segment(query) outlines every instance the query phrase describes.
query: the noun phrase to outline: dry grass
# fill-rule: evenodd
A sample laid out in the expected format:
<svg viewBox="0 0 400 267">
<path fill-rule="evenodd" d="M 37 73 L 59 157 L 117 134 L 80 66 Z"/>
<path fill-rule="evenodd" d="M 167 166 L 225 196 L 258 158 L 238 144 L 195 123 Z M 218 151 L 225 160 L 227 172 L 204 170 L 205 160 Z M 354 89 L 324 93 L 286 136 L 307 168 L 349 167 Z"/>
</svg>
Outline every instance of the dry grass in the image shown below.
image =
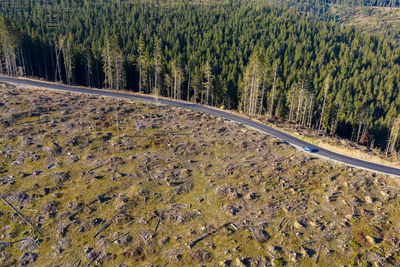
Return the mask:
<svg viewBox="0 0 400 267">
<path fill-rule="evenodd" d="M 174 266 L 213 265 L 254 266 L 285 263 L 306 266 L 316 265 L 335 266 L 360 262 L 375 264 L 383 259 L 387 264 L 399 264 L 400 186 L 396 180 L 309 157 L 275 139 L 211 116 L 178 108 L 66 93 L 8 88 L 0 90 L 0 113 L 7 115 L 0 122 L 0 194 L 44 234 L 40 236 L 4 203 L 0 203 L 0 266 L 21 265 L 25 262 L 40 266 L 63 264 L 67 266 L 87 265 L 106 266 L 125 264 L 129 266 L 170 265 Z"/>
<path fill-rule="evenodd" d="M 264 118 L 266 117 L 262 117 L 257 120 L 261 122 L 277 128 L 311 143 L 319 146 L 326 149 L 334 151 L 338 153 L 363 160 L 395 167 L 400 167 L 398 155 L 394 155 L 390 157 L 388 157 L 383 153 L 377 149 L 373 149 L 371 150 L 364 146 L 358 145 L 352 142 L 342 139 L 333 138 L 326 136 L 320 137 L 316 137 L 315 131 L 309 130 L 301 130 L 297 129 L 291 125 L 283 123 L 276 123 L 272 124 Z M 247 118 L 247 116 L 230 110 L 226 110 L 226 112 L 234 113 L 236 115 L 242 116 Z M 132 91 L 127 91 L 121 90 L 117 92 L 122 92 L 132 94 Z M 50 85 L 55 83 L 49 82 L 45 82 Z M 180 100 L 175 101 L 180 101 L 186 103 L 186 101 Z M 25 78 L 24 79 L 31 80 L 33 79 Z M 164 97 L 158 97 L 160 98 L 167 99 Z M 34 89 L 32 86 L 30 89 Z M 100 88 L 95 90 L 101 90 Z M 134 93 L 140 95 L 140 93 Z"/>
</svg>

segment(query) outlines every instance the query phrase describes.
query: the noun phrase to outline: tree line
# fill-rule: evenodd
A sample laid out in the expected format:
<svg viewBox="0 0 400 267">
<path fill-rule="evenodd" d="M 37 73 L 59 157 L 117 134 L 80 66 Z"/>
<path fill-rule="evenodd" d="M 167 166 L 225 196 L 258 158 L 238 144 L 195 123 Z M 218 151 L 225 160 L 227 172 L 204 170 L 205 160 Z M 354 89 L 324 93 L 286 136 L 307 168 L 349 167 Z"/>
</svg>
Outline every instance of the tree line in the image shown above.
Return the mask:
<svg viewBox="0 0 400 267">
<path fill-rule="evenodd" d="M 400 1 L 398 0 L 317 0 L 320 2 L 324 4 L 338 4 L 342 5 L 361 6 L 365 6 L 390 7 L 399 7 L 400 5 Z"/>
<path fill-rule="evenodd" d="M 374 35 L 365 34 L 351 27 L 343 28 L 332 22 L 320 21 L 302 14 L 292 7 L 269 4 L 259 1 L 222 1 L 202 3 L 191 1 L 143 1 L 129 0 L 91 1 L 87 0 L 49 1 L 17 0 L 3 3 L 0 10 L 3 15 L 0 20 L 0 72 L 10 75 L 25 75 L 72 84 L 119 90 L 124 89 L 166 96 L 240 111 L 249 115 L 265 115 L 291 121 L 303 126 L 315 128 L 319 131 L 370 144 L 386 150 L 389 139 L 394 152 L 398 146 L 398 140 L 393 144 L 392 125 L 400 110 L 399 86 L 400 82 L 400 49 L 389 41 Z"/>
<path fill-rule="evenodd" d="M 396 8 L 400 7 L 400 0 L 284 0 L 283 2 L 291 6 L 295 6 L 301 10 L 308 11 L 313 10 L 317 14 L 319 13 L 325 15 L 327 14 L 323 14 L 327 9 L 329 5 L 341 5 L 355 7 L 391 7 Z"/>
</svg>

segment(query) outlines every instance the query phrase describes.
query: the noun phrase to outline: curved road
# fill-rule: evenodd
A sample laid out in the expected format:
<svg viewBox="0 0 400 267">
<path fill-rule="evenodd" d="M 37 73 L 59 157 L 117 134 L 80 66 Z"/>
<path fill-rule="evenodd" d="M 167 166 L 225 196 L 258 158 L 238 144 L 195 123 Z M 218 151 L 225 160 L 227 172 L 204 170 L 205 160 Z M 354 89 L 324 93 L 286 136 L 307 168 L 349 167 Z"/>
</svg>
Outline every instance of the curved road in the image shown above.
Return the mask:
<svg viewBox="0 0 400 267">
<path fill-rule="evenodd" d="M 135 100 L 152 103 L 176 106 L 210 114 L 245 125 L 258 131 L 272 136 L 287 142 L 298 149 L 308 146 L 318 149 L 318 152 L 312 154 L 324 159 L 342 163 L 354 167 L 394 176 L 400 177 L 400 169 L 370 162 L 361 160 L 343 155 L 318 147 L 277 129 L 238 115 L 210 107 L 186 102 L 135 94 L 86 88 L 32 80 L 27 79 L 3 76 L 0 76 L 0 82 L 10 83 L 15 85 L 40 88 L 54 90 L 64 91 L 103 96 Z"/>
</svg>

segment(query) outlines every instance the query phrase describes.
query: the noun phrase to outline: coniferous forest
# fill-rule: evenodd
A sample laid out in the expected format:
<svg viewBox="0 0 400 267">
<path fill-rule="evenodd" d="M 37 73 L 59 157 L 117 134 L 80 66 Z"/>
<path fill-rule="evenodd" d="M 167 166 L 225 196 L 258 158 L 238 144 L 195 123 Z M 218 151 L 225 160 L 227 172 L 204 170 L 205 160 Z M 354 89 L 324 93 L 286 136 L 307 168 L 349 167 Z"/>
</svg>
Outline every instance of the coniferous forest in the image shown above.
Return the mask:
<svg viewBox="0 0 400 267">
<path fill-rule="evenodd" d="M 397 134 L 393 135 L 400 108 L 399 86 L 400 82 L 400 47 L 384 38 L 363 33 L 351 27 L 342 27 L 330 21 L 323 21 L 301 13 L 292 5 L 267 3 L 260 1 L 190 1 L 82 0 L 14 0 L 0 3 L 0 59 L 0 72 L 6 74 L 34 77 L 71 84 L 119 90 L 123 89 L 154 94 L 237 110 L 249 115 L 265 115 L 286 120 L 355 141 L 371 144 L 384 150 L 388 147 L 395 151 L 398 141 Z M 386 1 L 374 5 L 397 6 L 399 1 Z"/>
</svg>

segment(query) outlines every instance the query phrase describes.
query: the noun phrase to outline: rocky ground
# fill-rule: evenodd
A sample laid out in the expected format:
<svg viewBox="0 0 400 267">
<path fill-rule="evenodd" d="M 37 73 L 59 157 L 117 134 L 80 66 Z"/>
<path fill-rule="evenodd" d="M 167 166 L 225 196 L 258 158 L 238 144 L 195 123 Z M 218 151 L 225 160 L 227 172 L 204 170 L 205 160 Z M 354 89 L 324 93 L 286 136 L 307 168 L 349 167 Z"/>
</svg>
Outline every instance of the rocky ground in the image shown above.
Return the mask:
<svg viewBox="0 0 400 267">
<path fill-rule="evenodd" d="M 396 179 L 370 173 L 313 158 L 310 154 L 300 153 L 280 141 L 215 117 L 178 108 L 73 94 L 2 87 L 0 91 L 0 266 L 30 265 L 41 266 L 202 266 L 263 266 L 304 265 L 337 266 L 359 264 L 382 266 L 400 264 L 400 186 Z"/>
</svg>

